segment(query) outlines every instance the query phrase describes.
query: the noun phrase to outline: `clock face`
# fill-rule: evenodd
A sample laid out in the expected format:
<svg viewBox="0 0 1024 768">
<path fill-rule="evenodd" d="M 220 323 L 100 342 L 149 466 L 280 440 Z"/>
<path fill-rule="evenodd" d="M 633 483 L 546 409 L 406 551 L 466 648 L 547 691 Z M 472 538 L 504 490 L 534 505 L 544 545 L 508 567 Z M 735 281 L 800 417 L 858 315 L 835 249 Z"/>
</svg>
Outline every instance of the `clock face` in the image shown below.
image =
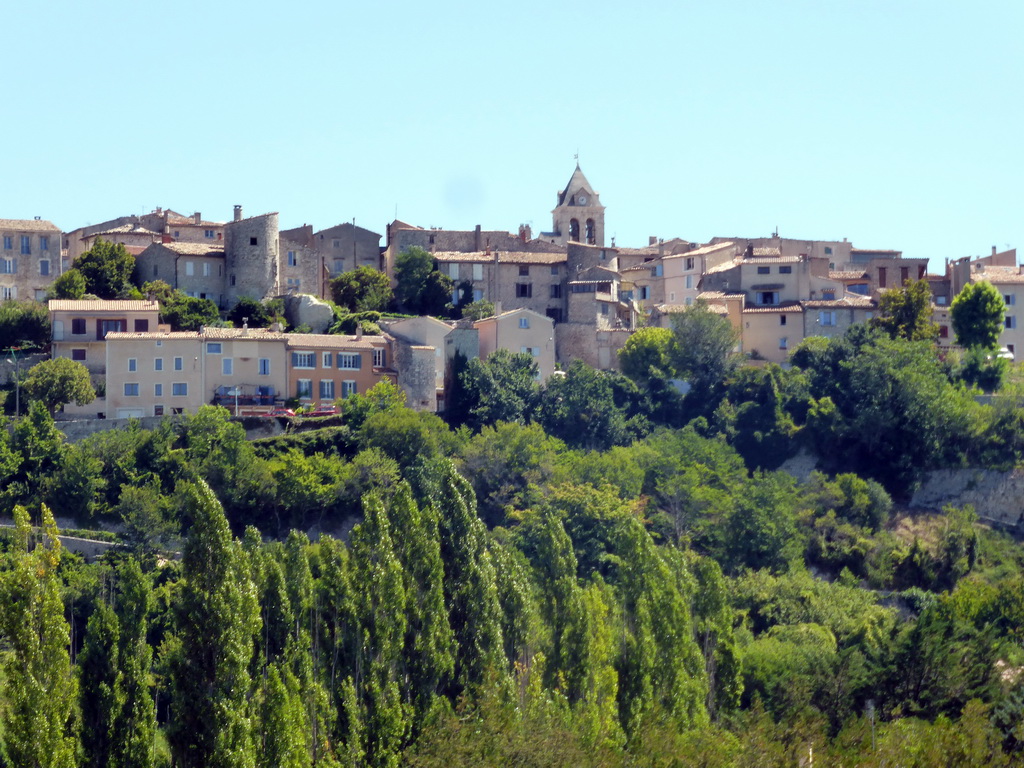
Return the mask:
<svg viewBox="0 0 1024 768">
<path fill-rule="evenodd" d="M 578 197 L 578 201 L 580 205 L 586 205 L 587 203 L 587 197 L 584 195 L 582 195 Z"/>
</svg>

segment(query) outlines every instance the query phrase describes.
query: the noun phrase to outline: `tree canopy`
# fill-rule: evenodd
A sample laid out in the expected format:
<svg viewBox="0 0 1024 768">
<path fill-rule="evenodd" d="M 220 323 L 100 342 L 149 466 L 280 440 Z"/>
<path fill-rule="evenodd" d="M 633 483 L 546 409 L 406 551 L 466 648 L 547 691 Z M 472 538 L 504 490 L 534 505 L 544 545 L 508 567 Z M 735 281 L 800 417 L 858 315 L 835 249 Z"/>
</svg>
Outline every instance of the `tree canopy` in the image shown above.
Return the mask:
<svg viewBox="0 0 1024 768">
<path fill-rule="evenodd" d="M 91 249 L 78 257 L 73 266 L 81 274 L 85 281 L 85 292 L 96 296 L 101 299 L 125 298 L 133 289 L 132 279 L 135 268 L 135 259 L 122 244 L 115 244 L 97 237 Z"/>
<path fill-rule="evenodd" d="M 81 405 L 86 405 L 95 399 L 96 394 L 91 384 L 88 370 L 79 362 L 64 358 L 55 358 L 39 363 L 31 368 L 23 384 L 24 390 L 30 399 L 41 401 L 51 413 L 72 402 Z"/>
<path fill-rule="evenodd" d="M 419 247 L 412 247 L 397 254 L 395 266 L 395 298 L 401 307 L 412 313 L 430 315 L 443 315 L 452 299 L 453 285 L 451 278 L 436 269 L 433 255 Z"/>
<path fill-rule="evenodd" d="M 335 303 L 351 312 L 386 311 L 394 297 L 389 279 L 385 273 L 367 266 L 361 266 L 353 270 L 342 273 L 330 281 L 331 294 Z"/>
<path fill-rule="evenodd" d="M 678 375 L 689 380 L 695 391 L 705 392 L 724 380 L 739 362 L 734 350 L 737 340 L 737 333 L 727 319 L 711 311 L 704 301 L 700 300 L 680 313 L 671 314 L 671 326 L 675 341 L 670 353 L 670 361 Z"/>
<path fill-rule="evenodd" d="M 879 314 L 870 321 L 872 325 L 883 330 L 893 338 L 901 338 L 911 341 L 933 340 L 937 338 L 939 332 L 938 325 L 932 320 L 932 294 L 928 281 L 923 280 L 907 281 L 902 287 L 889 289 L 883 292 L 879 300 Z"/>
<path fill-rule="evenodd" d="M 951 320 L 958 344 L 968 348 L 977 346 L 987 350 L 995 348 L 1003 329 L 1005 308 L 1002 296 L 996 287 L 984 280 L 973 283 L 968 283 L 952 301 L 950 309 Z"/>
</svg>

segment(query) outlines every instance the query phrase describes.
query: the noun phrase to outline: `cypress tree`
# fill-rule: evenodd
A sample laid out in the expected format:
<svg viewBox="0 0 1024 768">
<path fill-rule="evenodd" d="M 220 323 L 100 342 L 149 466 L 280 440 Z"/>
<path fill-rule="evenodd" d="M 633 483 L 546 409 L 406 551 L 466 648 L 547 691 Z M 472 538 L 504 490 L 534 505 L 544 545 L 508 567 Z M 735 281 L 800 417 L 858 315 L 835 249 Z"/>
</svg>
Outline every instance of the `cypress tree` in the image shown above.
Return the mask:
<svg viewBox="0 0 1024 768">
<path fill-rule="evenodd" d="M 176 612 L 177 642 L 171 661 L 172 712 L 169 735 L 176 762 L 181 768 L 252 768 L 255 764 L 251 714 L 249 710 L 250 680 L 249 667 L 254 653 L 254 636 L 260 629 L 258 602 L 248 568 L 241 561 L 241 550 L 232 539 L 224 512 L 207 484 L 180 483 L 177 494 L 183 499 L 183 513 L 194 521 L 183 554 L 183 577 Z"/>
<path fill-rule="evenodd" d="M 77 743 L 72 714 L 77 688 L 69 657 L 69 630 L 60 593 L 61 585 L 57 572 L 62 550 L 56 525 L 49 509 L 42 505 L 43 540 L 30 552 L 31 527 L 28 512 L 18 505 L 13 511 L 16 528 L 11 568 L 0 576 L 0 630 L 9 649 L 4 662 L 4 707 L 1 715 L 3 746 L 8 765 L 40 768 L 74 768 Z"/>
<path fill-rule="evenodd" d="M 147 641 L 149 617 L 153 602 L 151 582 L 137 561 L 132 557 L 118 569 L 118 600 L 115 609 L 119 624 L 119 660 L 120 664 L 119 691 L 120 710 L 114 732 L 113 764 L 119 768 L 149 768 L 154 764 L 156 724 L 155 704 L 149 689 L 152 651 Z"/>
</svg>

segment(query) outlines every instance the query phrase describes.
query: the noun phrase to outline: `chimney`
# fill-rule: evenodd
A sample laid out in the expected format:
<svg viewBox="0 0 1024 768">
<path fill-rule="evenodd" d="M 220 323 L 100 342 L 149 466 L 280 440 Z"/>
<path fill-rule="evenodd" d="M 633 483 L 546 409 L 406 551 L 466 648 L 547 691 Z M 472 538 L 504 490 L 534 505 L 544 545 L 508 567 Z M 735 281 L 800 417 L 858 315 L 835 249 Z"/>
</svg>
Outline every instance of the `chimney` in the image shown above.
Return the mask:
<svg viewBox="0 0 1024 768">
<path fill-rule="evenodd" d="M 363 337 L 363 329 L 360 323 L 356 328 L 355 339 L 360 341 Z"/>
<path fill-rule="evenodd" d="M 200 212 L 196 212 L 193 214 L 194 224 L 197 225 L 197 226 L 201 224 L 201 216 Z"/>
<path fill-rule="evenodd" d="M 161 235 L 161 243 L 170 243 L 174 240 L 167 231 Z"/>
<path fill-rule="evenodd" d="M 237 222 L 242 220 L 242 205 L 234 205 L 234 221 Z"/>
<path fill-rule="evenodd" d="M 481 225 L 477 224 L 475 228 L 474 239 L 474 251 L 479 252 L 481 249 Z"/>
<path fill-rule="evenodd" d="M 658 241 L 658 240 L 657 236 L 649 236 L 649 246 L 651 246 L 655 245 Z"/>
<path fill-rule="evenodd" d="M 997 253 L 997 248 L 994 244 L 992 247 L 992 254 L 994 257 Z"/>
</svg>

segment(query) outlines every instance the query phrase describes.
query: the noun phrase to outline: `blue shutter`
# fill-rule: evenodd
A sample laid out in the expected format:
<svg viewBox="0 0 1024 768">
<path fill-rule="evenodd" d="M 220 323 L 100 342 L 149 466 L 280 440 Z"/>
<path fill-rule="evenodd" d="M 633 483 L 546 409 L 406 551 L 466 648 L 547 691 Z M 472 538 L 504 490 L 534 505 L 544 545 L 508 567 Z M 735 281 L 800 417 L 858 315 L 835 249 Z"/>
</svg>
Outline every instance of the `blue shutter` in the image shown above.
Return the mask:
<svg viewBox="0 0 1024 768">
<path fill-rule="evenodd" d="M 292 366 L 294 367 L 298 367 L 299 363 L 298 358 L 299 353 L 293 351 L 292 356 Z"/>
<path fill-rule="evenodd" d="M 11 269 L 11 273 L 17 273 L 17 258 L 13 258 L 11 261 L 12 266 Z"/>
<path fill-rule="evenodd" d="M 354 370 L 361 370 L 361 361 L 362 357 L 361 354 L 357 353 L 353 355 L 354 361 Z"/>
</svg>

